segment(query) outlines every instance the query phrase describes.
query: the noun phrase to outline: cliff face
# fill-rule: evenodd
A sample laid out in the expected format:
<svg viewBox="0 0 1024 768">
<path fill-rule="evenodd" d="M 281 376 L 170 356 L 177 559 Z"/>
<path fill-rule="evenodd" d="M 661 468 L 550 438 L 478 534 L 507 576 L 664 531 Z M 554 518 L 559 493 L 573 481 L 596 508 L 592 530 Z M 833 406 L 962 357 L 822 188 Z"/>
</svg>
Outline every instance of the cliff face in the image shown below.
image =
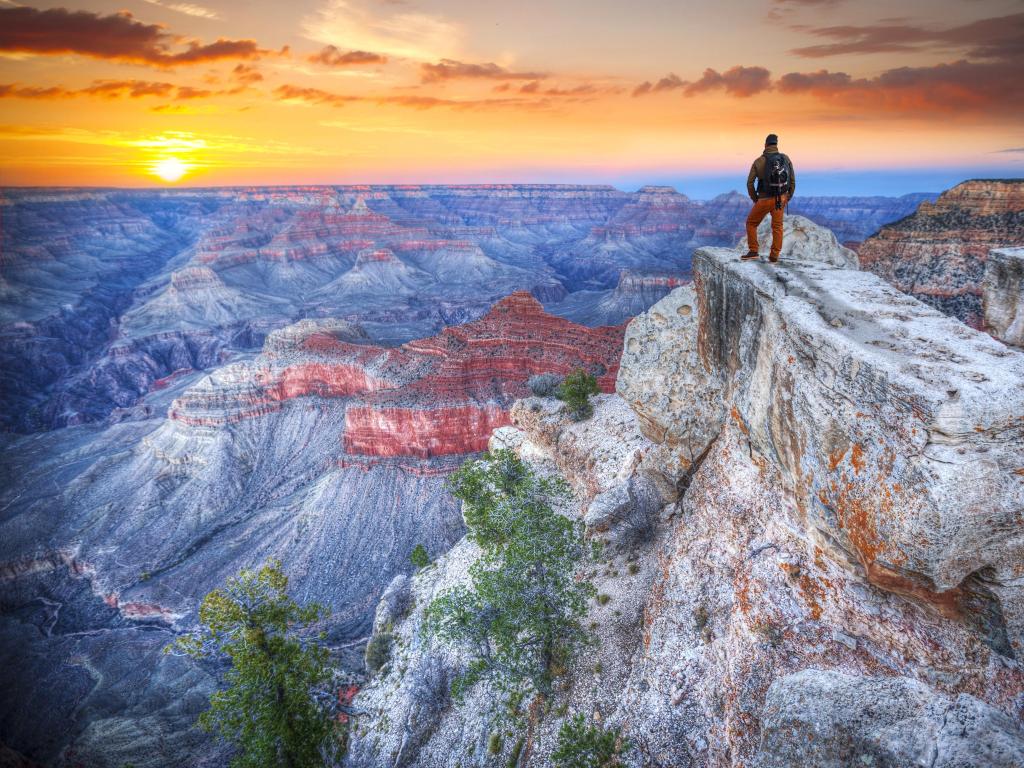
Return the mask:
<svg viewBox="0 0 1024 768">
<path fill-rule="evenodd" d="M 982 280 L 989 249 L 1024 244 L 1024 180 L 975 180 L 965 182 L 945 192 L 933 203 L 923 202 L 916 213 L 883 228 L 859 248 L 862 267 L 882 277 L 905 292 L 975 327 L 981 327 L 983 315 L 981 303 Z"/>
<path fill-rule="evenodd" d="M 1024 247 L 991 250 L 985 268 L 982 299 L 984 314 L 984 329 L 1007 344 L 1024 347 Z"/>
<path fill-rule="evenodd" d="M 1017 658 L 1024 652 L 1024 486 L 1019 477 L 1024 458 L 1024 355 L 902 294 L 872 274 L 831 266 L 846 261 L 845 252 L 805 222 L 791 222 L 794 247 L 778 266 L 738 262 L 738 250 L 700 249 L 694 259 L 694 285 L 677 289 L 628 326 L 615 395 L 600 396 L 591 421 L 569 423 L 549 400 L 530 398 L 512 408 L 513 425 L 494 432 L 492 446 L 511 448 L 544 471 L 558 471 L 572 484 L 589 536 L 606 541 L 606 561 L 590 572 L 597 589 L 611 598 L 589 612 L 598 643 L 567 672 L 545 716 L 528 701 L 522 707 L 537 716 L 502 742 L 502 761 L 519 735 L 526 740 L 520 764 L 546 766 L 563 715 L 578 712 L 621 728 L 633 745 L 626 764 L 674 766 L 1017 765 L 1024 759 L 1024 667 Z M 355 729 L 348 764 L 446 766 L 456 754 L 469 763 L 486 760 L 488 733 L 508 728 L 487 714 L 493 693 L 479 685 L 459 707 L 446 698 L 447 684 L 465 659 L 422 638 L 423 608 L 446 587 L 463 582 L 477 551 L 463 541 L 431 568 L 395 586 L 406 598 L 381 606 L 377 617 L 395 622 L 395 657 L 355 701 L 365 710 Z"/>
</svg>

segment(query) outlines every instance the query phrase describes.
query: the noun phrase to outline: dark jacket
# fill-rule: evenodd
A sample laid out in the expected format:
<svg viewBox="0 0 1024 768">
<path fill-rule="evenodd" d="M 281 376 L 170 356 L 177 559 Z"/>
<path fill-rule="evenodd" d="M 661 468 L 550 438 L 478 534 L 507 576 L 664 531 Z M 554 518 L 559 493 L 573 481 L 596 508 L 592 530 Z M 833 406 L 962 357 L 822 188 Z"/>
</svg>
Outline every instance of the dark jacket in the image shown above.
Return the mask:
<svg viewBox="0 0 1024 768">
<path fill-rule="evenodd" d="M 779 152 L 777 145 L 768 145 L 764 151 L 753 163 L 748 174 L 747 183 L 748 196 L 753 200 L 768 198 L 773 195 L 767 190 L 755 189 L 755 180 L 763 179 L 765 168 L 765 156 Z M 791 200 L 795 192 L 795 170 L 790 159 L 789 170 L 790 177 L 788 195 Z M 762 182 L 758 181 L 757 187 L 761 186 Z"/>
</svg>

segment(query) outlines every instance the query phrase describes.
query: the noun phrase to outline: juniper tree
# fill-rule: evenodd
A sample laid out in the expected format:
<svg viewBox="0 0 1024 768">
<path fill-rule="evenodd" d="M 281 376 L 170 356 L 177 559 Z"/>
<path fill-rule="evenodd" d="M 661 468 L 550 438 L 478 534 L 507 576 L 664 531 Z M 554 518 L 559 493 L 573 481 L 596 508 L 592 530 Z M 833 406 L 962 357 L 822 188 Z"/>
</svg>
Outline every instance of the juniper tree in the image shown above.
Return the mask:
<svg viewBox="0 0 1024 768">
<path fill-rule="evenodd" d="M 556 749 L 551 756 L 555 768 L 620 768 L 624 765 L 619 757 L 631 747 L 628 740 L 622 738 L 618 729 L 606 729 L 596 725 L 588 725 L 582 713 L 564 721 L 559 731 Z"/>
<path fill-rule="evenodd" d="M 166 650 L 196 658 L 227 662 L 226 687 L 211 695 L 209 709 L 200 715 L 199 726 L 236 746 L 237 751 L 231 765 L 237 768 L 304 768 L 321 765 L 340 746 L 333 711 L 337 699 L 331 686 L 334 675 L 326 649 L 308 629 L 327 615 L 319 604 L 300 605 L 287 595 L 288 580 L 278 561 L 269 561 L 258 570 L 244 570 L 204 598 L 199 609 L 199 630 L 180 638 Z"/>
<path fill-rule="evenodd" d="M 570 497 L 567 485 L 560 479 L 539 478 L 512 451 L 502 450 L 467 463 L 451 478 L 452 493 L 462 500 L 470 536 L 484 551 L 470 569 L 470 585 L 455 587 L 439 597 L 426 610 L 426 632 L 443 640 L 466 647 L 471 657 L 468 667 L 452 686 L 457 698 L 482 679 L 509 693 L 530 689 L 548 694 L 554 678 L 588 637 L 580 620 L 585 614 L 593 586 L 574 577 L 585 554 L 582 525 L 560 514 L 556 509 Z"/>
<path fill-rule="evenodd" d="M 590 396 L 600 393 L 596 378 L 581 368 L 577 368 L 565 378 L 556 391 L 557 397 L 564 402 L 572 418 L 578 421 L 588 418 L 593 412 L 593 407 L 589 400 Z"/>
</svg>

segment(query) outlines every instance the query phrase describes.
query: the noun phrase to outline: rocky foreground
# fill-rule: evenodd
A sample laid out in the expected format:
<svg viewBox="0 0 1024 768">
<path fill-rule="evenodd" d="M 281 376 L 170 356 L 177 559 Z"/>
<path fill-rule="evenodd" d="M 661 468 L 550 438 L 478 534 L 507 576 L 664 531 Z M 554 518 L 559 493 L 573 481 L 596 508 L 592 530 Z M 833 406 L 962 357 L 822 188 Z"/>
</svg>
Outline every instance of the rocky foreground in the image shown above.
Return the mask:
<svg viewBox="0 0 1024 768">
<path fill-rule="evenodd" d="M 1024 354 L 941 313 L 853 266 L 849 252 L 808 222 L 789 218 L 790 247 L 780 265 L 740 263 L 735 250 L 704 248 L 694 254 L 694 285 L 678 288 L 628 326 L 615 395 L 599 396 L 592 419 L 572 423 L 553 400 L 529 397 L 512 408 L 513 426 L 494 431 L 492 447 L 509 447 L 542 471 L 559 472 L 574 486 L 589 536 L 606 542 L 606 559 L 589 573 L 602 597 L 589 611 L 599 645 L 565 674 L 553 702 L 523 702 L 519 730 L 491 716 L 491 693 L 479 685 L 461 706 L 450 701 L 448 685 L 465 660 L 422 637 L 423 609 L 435 595 L 463 580 L 478 552 L 464 540 L 421 574 L 397 577 L 377 609 L 375 631 L 394 634 L 392 659 L 361 693 L 348 762 L 351 766 L 547 765 L 561 721 L 576 713 L 621 728 L 632 744 L 631 766 L 1020 766 L 1024 756 L 1024 428 Z"/>
</svg>

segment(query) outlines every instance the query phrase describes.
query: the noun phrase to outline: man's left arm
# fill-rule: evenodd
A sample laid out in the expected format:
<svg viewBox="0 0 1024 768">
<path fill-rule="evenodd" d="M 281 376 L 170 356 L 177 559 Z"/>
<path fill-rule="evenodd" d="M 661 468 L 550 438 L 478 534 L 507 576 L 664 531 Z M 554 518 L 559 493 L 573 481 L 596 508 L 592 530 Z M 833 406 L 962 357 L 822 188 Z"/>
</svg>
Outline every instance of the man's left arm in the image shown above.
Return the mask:
<svg viewBox="0 0 1024 768">
<path fill-rule="evenodd" d="M 791 200 L 795 193 L 796 184 L 795 175 L 795 170 L 792 162 L 790 159 L 789 163 L 790 167 L 788 196 Z"/>
</svg>

